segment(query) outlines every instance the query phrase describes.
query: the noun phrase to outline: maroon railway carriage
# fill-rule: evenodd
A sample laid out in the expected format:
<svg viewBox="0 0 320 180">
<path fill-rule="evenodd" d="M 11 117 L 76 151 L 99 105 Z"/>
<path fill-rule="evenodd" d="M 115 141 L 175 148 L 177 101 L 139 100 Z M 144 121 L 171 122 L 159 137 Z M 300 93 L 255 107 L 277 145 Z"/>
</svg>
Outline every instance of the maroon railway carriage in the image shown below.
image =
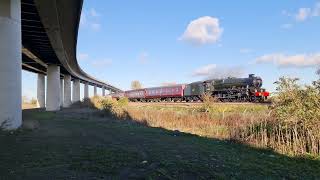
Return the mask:
<svg viewBox="0 0 320 180">
<path fill-rule="evenodd" d="M 137 89 L 139 90 L 135 90 L 125 91 L 125 97 L 126 97 L 131 101 L 141 101 L 145 99 L 145 89 Z"/>
<path fill-rule="evenodd" d="M 152 101 L 162 101 L 164 100 L 169 101 L 173 100 L 174 101 L 180 101 L 182 100 L 184 96 L 184 92 L 185 86 L 184 84 L 180 85 L 177 85 L 162 87 L 146 88 L 145 91 L 145 96 L 147 100 Z"/>
</svg>

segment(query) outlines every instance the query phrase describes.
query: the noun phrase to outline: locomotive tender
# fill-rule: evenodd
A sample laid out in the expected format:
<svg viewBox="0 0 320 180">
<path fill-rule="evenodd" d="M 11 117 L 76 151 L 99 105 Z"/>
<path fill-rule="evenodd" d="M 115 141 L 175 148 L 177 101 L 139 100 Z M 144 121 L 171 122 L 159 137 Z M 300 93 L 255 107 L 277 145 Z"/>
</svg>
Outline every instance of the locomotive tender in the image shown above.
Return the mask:
<svg viewBox="0 0 320 180">
<path fill-rule="evenodd" d="M 188 84 L 183 84 L 161 87 L 146 88 L 142 89 L 132 90 L 126 91 L 122 93 L 112 94 L 112 97 L 118 99 L 125 96 L 131 101 L 136 102 L 160 102 L 164 101 L 169 102 L 178 102 L 187 101 L 185 102 L 201 101 L 204 94 L 208 94 L 222 101 L 237 102 L 253 102 L 257 101 L 261 102 L 267 99 L 270 93 L 266 91 L 262 88 L 262 79 L 254 74 L 249 74 L 248 78 L 234 78 L 214 79 L 202 81 L 195 82 Z"/>
</svg>

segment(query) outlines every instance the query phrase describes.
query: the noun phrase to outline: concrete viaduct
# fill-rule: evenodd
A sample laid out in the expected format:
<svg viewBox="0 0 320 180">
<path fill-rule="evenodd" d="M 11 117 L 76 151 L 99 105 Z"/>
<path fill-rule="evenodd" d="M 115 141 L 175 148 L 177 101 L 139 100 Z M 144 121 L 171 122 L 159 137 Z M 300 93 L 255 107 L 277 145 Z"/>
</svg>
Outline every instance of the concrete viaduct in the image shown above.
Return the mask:
<svg viewBox="0 0 320 180">
<path fill-rule="evenodd" d="M 37 99 L 40 108 L 46 108 L 47 111 L 58 111 L 62 107 L 69 107 L 72 103 L 80 101 L 80 83 L 84 83 L 84 96 L 86 99 L 89 95 L 88 91 L 89 85 L 94 86 L 94 93 L 96 96 L 97 88 L 102 88 L 102 95 L 105 95 L 105 90 L 112 92 L 119 92 L 121 90 L 111 85 L 98 80 L 84 72 L 79 66 L 77 61 L 76 52 L 78 31 L 83 0 L 0 0 L 0 126 L 8 130 L 20 127 L 22 123 L 22 112 L 21 105 L 22 101 L 21 88 L 21 68 L 38 74 L 37 87 Z M 47 80 L 46 86 L 45 79 Z"/>
</svg>

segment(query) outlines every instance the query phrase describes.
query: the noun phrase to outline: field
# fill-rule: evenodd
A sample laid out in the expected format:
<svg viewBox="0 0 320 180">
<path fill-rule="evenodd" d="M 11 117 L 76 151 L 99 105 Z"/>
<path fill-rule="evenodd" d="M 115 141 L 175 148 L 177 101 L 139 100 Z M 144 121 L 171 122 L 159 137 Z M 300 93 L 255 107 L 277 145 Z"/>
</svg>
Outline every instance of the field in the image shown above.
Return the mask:
<svg viewBox="0 0 320 180">
<path fill-rule="evenodd" d="M 131 119 L 145 123 L 149 126 L 156 127 L 162 127 L 166 129 L 179 131 L 207 137 L 225 139 L 230 138 L 231 133 L 229 129 L 248 125 L 259 118 L 267 116 L 268 110 L 268 106 L 266 105 L 247 103 L 216 103 L 208 108 L 204 107 L 204 103 L 184 103 L 180 104 L 168 103 L 154 103 L 150 104 L 142 103 L 130 103 L 126 110 Z"/>
<path fill-rule="evenodd" d="M 32 103 L 22 103 L 22 109 L 33 109 L 37 107 L 37 105 Z"/>
<path fill-rule="evenodd" d="M 320 161 L 315 158 L 288 156 L 280 154 L 269 149 L 258 148 L 238 142 L 226 140 L 217 129 L 207 132 L 208 123 L 196 121 L 192 124 L 188 119 L 185 124 L 182 118 L 179 122 L 167 123 L 166 118 L 161 122 L 152 121 L 153 115 L 146 119 L 148 111 L 143 121 L 138 119 L 139 113 L 134 112 L 138 110 L 161 112 L 171 112 L 167 108 L 172 108 L 179 114 L 188 113 L 201 114 L 201 110 L 196 112 L 192 108 L 155 106 L 147 107 L 128 105 L 128 112 L 131 118 L 116 117 L 98 109 L 85 107 L 76 107 L 53 113 L 36 110 L 23 110 L 24 124 L 23 128 L 15 132 L 0 132 L 0 147 L 0 179 L 37 179 L 107 179 L 111 178 L 122 179 L 203 179 L 286 179 L 317 179 L 320 175 Z M 259 107 L 248 105 L 236 110 L 242 113 L 258 114 L 267 110 L 265 106 Z M 234 108 L 228 109 L 222 108 L 223 114 L 211 114 L 214 116 L 227 119 L 235 113 Z M 220 133 L 222 138 L 215 138 L 209 134 L 216 131 Z"/>
</svg>

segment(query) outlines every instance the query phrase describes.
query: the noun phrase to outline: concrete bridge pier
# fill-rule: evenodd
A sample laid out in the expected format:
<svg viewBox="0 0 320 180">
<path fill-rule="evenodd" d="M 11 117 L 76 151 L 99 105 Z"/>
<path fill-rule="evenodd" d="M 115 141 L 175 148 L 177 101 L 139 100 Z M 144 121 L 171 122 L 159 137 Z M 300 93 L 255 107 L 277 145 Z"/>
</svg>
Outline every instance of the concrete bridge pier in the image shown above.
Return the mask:
<svg viewBox="0 0 320 180">
<path fill-rule="evenodd" d="M 49 65 L 47 68 L 47 95 L 46 110 L 49 111 L 56 111 L 60 110 L 60 96 L 61 98 L 60 91 L 61 91 L 60 84 L 60 67 L 56 65 Z"/>
<path fill-rule="evenodd" d="M 98 86 L 94 85 L 94 96 L 97 96 L 97 87 Z"/>
<path fill-rule="evenodd" d="M 69 75 L 65 75 L 64 78 L 64 92 L 63 97 L 64 95 L 63 102 L 63 107 L 70 107 L 71 103 L 72 105 L 71 96 L 71 76 Z"/>
<path fill-rule="evenodd" d="M 85 82 L 84 85 L 84 99 L 90 98 L 89 97 L 89 86 L 88 82 Z"/>
<path fill-rule="evenodd" d="M 22 122 L 21 93 L 21 59 L 22 61 L 21 52 L 21 5 L 20 0 L 0 0 L 0 85 L 0 127 L 8 130 L 15 129 L 21 126 Z"/>
<path fill-rule="evenodd" d="M 105 87 L 103 85 L 102 90 L 102 96 L 105 96 Z"/>
<path fill-rule="evenodd" d="M 60 79 L 60 107 L 64 106 L 63 105 L 64 90 L 64 84 L 63 79 Z"/>
<path fill-rule="evenodd" d="M 37 81 L 37 107 L 40 108 L 45 108 L 45 75 L 41 74 L 38 74 Z"/>
<path fill-rule="evenodd" d="M 80 101 L 80 80 L 78 79 L 74 79 L 73 84 L 73 91 L 72 98 L 72 102 L 75 103 Z"/>
</svg>

